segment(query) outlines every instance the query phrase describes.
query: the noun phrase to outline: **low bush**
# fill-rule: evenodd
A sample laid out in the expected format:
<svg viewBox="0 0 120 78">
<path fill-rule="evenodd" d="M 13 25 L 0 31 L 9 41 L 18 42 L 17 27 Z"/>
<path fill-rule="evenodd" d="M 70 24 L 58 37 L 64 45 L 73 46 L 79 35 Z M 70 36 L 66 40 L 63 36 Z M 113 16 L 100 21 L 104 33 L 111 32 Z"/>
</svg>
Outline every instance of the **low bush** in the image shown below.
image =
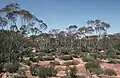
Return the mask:
<svg viewBox="0 0 120 78">
<path fill-rule="evenodd" d="M 76 54 L 72 55 L 74 58 L 79 58 L 79 55 L 74 55 Z"/>
<path fill-rule="evenodd" d="M 116 64 L 117 62 L 117 60 L 111 58 L 107 59 L 110 61 L 107 63 L 112 63 Z"/>
<path fill-rule="evenodd" d="M 25 51 L 23 55 L 26 57 L 33 57 L 37 54 L 29 51 Z"/>
<path fill-rule="evenodd" d="M 45 61 L 55 60 L 56 59 L 52 56 L 47 56 L 43 58 Z"/>
<path fill-rule="evenodd" d="M 112 76 L 113 75 L 117 75 L 115 71 L 112 69 L 107 68 L 105 69 L 104 70 L 104 74 L 107 75 Z"/>
<path fill-rule="evenodd" d="M 31 57 L 29 60 L 33 62 L 39 62 L 39 59 L 37 58 Z"/>
<path fill-rule="evenodd" d="M 52 62 L 56 65 L 60 65 L 60 62 L 55 60 Z"/>
<path fill-rule="evenodd" d="M 85 68 L 89 70 L 91 68 L 100 68 L 100 62 L 97 60 L 91 60 L 93 61 L 89 61 L 85 64 Z"/>
<path fill-rule="evenodd" d="M 45 60 L 41 57 L 43 56 L 38 56 L 37 60 L 38 59 L 39 61 L 43 61 Z"/>
<path fill-rule="evenodd" d="M 0 66 L 0 73 L 4 71 L 1 70 L 3 69 L 3 65 L 1 63 Z"/>
<path fill-rule="evenodd" d="M 94 59 L 92 58 L 88 58 L 87 56 L 83 56 L 85 57 L 82 57 L 82 60 L 85 62 L 92 61 Z"/>
<path fill-rule="evenodd" d="M 72 78 L 76 78 L 76 75 L 78 71 L 75 65 L 74 67 L 70 67 L 70 75 Z"/>
<path fill-rule="evenodd" d="M 72 61 L 73 65 L 78 65 L 80 62 L 76 60 L 74 60 Z"/>
<path fill-rule="evenodd" d="M 62 64 L 67 66 L 70 65 L 78 65 L 80 62 L 76 60 L 74 60 L 72 61 L 64 62 L 64 64 Z"/>
<path fill-rule="evenodd" d="M 47 54 L 43 52 L 39 52 L 38 55 L 39 56 L 45 56 Z"/>
<path fill-rule="evenodd" d="M 13 73 L 17 72 L 20 66 L 20 63 L 19 62 L 11 63 L 13 62 L 8 62 L 4 64 L 3 67 L 5 70 L 6 71 L 11 72 L 9 73 Z"/>
<path fill-rule="evenodd" d="M 64 60 L 73 60 L 72 56 L 60 56 L 59 59 Z"/>
<path fill-rule="evenodd" d="M 89 69 L 90 73 L 97 74 L 98 75 L 103 74 L 103 73 L 102 69 L 98 68 L 91 68 Z"/>
<path fill-rule="evenodd" d="M 64 65 L 66 66 L 73 65 L 71 61 L 67 62 L 64 62 L 63 66 Z"/>
<path fill-rule="evenodd" d="M 31 66 L 30 69 L 32 75 L 38 76 L 44 78 L 55 76 L 56 76 L 57 72 L 55 68 L 53 67 L 46 67 L 35 65 L 37 66 Z"/>
<path fill-rule="evenodd" d="M 31 75 L 36 76 L 37 76 L 37 74 L 39 70 L 38 71 L 39 66 L 37 65 L 31 65 L 30 67 L 30 71 Z"/>
<path fill-rule="evenodd" d="M 23 60 L 24 64 L 29 66 L 33 63 L 29 60 L 24 60 L 24 62 Z"/>
<path fill-rule="evenodd" d="M 116 58 L 119 59 L 120 59 L 120 55 L 117 55 Z"/>
</svg>

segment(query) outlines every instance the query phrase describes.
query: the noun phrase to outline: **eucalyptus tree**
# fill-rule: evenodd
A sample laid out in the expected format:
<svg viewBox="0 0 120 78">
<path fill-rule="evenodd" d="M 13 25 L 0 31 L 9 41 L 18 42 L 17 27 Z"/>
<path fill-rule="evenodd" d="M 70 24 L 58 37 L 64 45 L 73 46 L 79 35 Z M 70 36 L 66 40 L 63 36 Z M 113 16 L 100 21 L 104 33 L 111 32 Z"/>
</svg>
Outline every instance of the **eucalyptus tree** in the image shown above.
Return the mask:
<svg viewBox="0 0 120 78">
<path fill-rule="evenodd" d="M 4 18 L 0 16 L 0 25 L 1 29 L 5 29 L 4 28 L 7 24 L 8 23 L 6 18 Z"/>
<path fill-rule="evenodd" d="M 102 34 L 107 35 L 107 31 L 111 26 L 111 25 L 99 19 L 95 19 L 97 20 L 88 20 L 87 22 L 88 26 L 90 26 L 96 31 L 96 35 L 98 32 L 98 37 L 96 43 L 95 41 L 96 49 L 98 48 L 98 45 L 102 43 L 100 43 L 100 38 L 102 38 Z M 98 43 L 99 43 L 99 44 L 98 44 Z"/>
<path fill-rule="evenodd" d="M 56 42 L 50 44 L 54 44 L 51 46 L 56 45 L 54 47 L 58 50 L 56 51 L 60 51 L 60 36 L 59 35 L 60 29 L 51 29 L 51 31 L 50 29 L 48 33 L 53 35 L 52 36 L 51 38 L 50 38 L 52 42 L 54 40 Z"/>
<path fill-rule="evenodd" d="M 5 64 L 9 62 L 15 64 L 17 64 L 14 62 L 20 62 L 20 60 L 22 57 L 22 55 L 25 49 L 27 44 L 26 43 L 27 39 L 26 41 L 25 33 L 27 35 L 34 32 L 35 36 L 36 34 L 40 34 L 43 29 L 44 31 L 47 27 L 46 23 L 45 23 L 41 20 L 39 20 L 36 16 L 32 14 L 28 11 L 20 8 L 20 5 L 17 3 L 11 3 L 13 4 L 9 4 L 4 7 L 5 8 L 0 9 L 0 25 L 2 29 L 1 31 L 0 29 L 0 45 L 1 43 L 0 50 L 0 66 L 1 64 L 3 69 L 4 65 Z M 5 29 L 6 25 L 9 28 Z"/>
<path fill-rule="evenodd" d="M 101 22 L 101 25 L 104 29 L 104 34 L 108 35 L 107 34 L 107 30 L 111 27 L 111 25 L 105 22 Z"/>
<path fill-rule="evenodd" d="M 69 43 L 67 47 L 70 45 L 71 49 L 73 48 L 73 43 L 75 39 L 73 36 L 77 30 L 78 27 L 75 25 L 70 25 L 67 29 L 66 27 L 67 33 L 67 39 L 69 39 L 65 42 L 69 41 L 67 42 Z"/>
<path fill-rule="evenodd" d="M 95 21 L 93 20 L 89 20 L 85 23 L 89 26 L 87 27 L 94 27 L 94 25 Z"/>
<path fill-rule="evenodd" d="M 86 39 L 87 39 L 87 44 L 88 42 L 87 46 L 90 46 L 91 42 L 89 39 L 89 35 L 90 36 L 93 34 L 94 30 L 92 26 L 88 26 L 90 27 L 86 27 L 86 32 L 84 32 L 88 35 Z"/>
<path fill-rule="evenodd" d="M 43 21 L 38 19 L 35 15 L 32 14 L 28 11 L 24 9 L 21 9 L 19 4 L 17 3 L 11 3 L 13 4 L 9 4 L 4 7 L 5 8 L 0 9 L 0 17 L 5 20 L 6 18 L 6 21 L 1 23 L 2 24 L 7 24 L 3 26 L 11 26 L 8 28 L 13 28 L 11 29 L 15 28 L 16 30 L 16 28 L 20 31 L 24 31 L 24 33 L 29 34 L 30 33 L 30 29 L 32 28 L 35 29 L 36 32 L 36 28 L 40 29 L 37 31 L 40 31 L 42 29 L 46 29 L 47 27 L 47 26 Z"/>
<path fill-rule="evenodd" d="M 107 34 L 107 30 L 111 27 L 111 25 L 107 23 L 100 20 L 101 19 L 97 19 L 95 20 L 88 20 L 87 23 L 89 27 L 93 27 L 93 28 L 96 32 L 97 34 L 98 32 L 98 37 L 101 37 L 102 33 L 102 32 L 106 32 Z"/>
<path fill-rule="evenodd" d="M 79 35 L 80 39 L 80 46 L 86 46 L 86 29 L 88 29 L 84 26 L 79 28 L 78 27 L 77 34 Z"/>
<path fill-rule="evenodd" d="M 61 43 L 65 48 L 66 45 L 66 35 L 67 35 L 66 31 L 63 30 L 59 32 L 59 36 Z"/>
</svg>

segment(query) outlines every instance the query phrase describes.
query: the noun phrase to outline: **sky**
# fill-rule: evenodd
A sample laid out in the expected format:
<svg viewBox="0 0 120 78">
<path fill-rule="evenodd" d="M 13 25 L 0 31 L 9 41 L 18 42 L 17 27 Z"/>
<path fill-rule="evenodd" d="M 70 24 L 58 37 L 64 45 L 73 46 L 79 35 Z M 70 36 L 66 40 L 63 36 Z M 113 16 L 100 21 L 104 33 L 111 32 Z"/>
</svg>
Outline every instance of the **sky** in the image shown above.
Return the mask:
<svg viewBox="0 0 120 78">
<path fill-rule="evenodd" d="M 48 27 L 48 29 L 57 28 L 64 29 L 68 27 L 70 26 L 68 25 L 77 25 L 78 27 L 85 26 L 86 26 L 86 21 L 89 20 L 101 19 L 101 20 L 106 22 L 110 24 L 112 26 L 108 31 L 108 33 L 113 33 L 120 32 L 119 30 L 120 20 L 120 0 L 0 0 L 0 8 L 4 7 L 7 4 L 17 1 L 20 3 L 21 7 L 21 8 L 29 10 L 31 13 L 35 15 L 42 20 L 47 23 Z"/>
</svg>

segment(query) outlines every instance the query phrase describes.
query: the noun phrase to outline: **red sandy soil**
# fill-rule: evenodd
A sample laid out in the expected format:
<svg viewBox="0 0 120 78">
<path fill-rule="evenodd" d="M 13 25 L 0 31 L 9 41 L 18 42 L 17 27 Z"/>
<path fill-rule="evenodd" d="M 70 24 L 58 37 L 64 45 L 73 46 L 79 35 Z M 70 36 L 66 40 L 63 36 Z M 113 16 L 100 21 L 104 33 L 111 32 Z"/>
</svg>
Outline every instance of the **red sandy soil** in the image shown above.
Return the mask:
<svg viewBox="0 0 120 78">
<path fill-rule="evenodd" d="M 102 69 L 106 68 L 110 68 L 114 69 L 118 76 L 116 78 L 120 78 L 120 64 L 114 64 L 103 63 L 101 64 L 101 68 L 104 68 Z M 81 73 L 85 74 L 89 76 L 90 74 L 90 73 L 86 71 L 85 66 L 85 62 L 83 62 L 81 58 L 73 58 L 73 60 L 76 60 L 80 62 L 81 63 L 75 66 L 77 67 L 79 71 L 78 70 L 78 74 Z M 67 62 L 63 60 L 58 59 L 60 58 L 55 58 L 55 60 L 60 62 L 61 65 L 56 65 L 55 68 L 57 69 L 58 68 L 62 70 L 58 71 L 57 76 L 62 76 L 66 75 L 65 72 L 66 66 L 61 66 L 65 63 L 63 62 Z M 51 61 L 41 61 L 38 63 L 37 64 L 44 66 L 49 66 L 50 62 Z M 30 76 L 30 74 L 26 72 L 26 74 L 27 78 L 30 78 L 29 74 Z M 105 78 L 104 76 L 103 78 Z M 112 77 L 114 78 L 116 77 Z M 107 77 L 106 76 L 106 78 L 107 78 Z"/>
</svg>

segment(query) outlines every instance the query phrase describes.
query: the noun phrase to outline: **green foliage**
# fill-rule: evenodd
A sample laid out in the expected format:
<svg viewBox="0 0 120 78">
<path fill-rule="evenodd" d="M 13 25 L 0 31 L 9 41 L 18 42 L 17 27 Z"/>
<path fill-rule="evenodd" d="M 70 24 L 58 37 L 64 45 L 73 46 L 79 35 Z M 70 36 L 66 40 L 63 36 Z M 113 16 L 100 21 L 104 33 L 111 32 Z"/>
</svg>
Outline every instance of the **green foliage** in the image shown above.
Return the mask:
<svg viewBox="0 0 120 78">
<path fill-rule="evenodd" d="M 43 56 L 38 56 L 37 60 L 38 59 L 39 61 L 43 61 L 45 60 L 41 57 Z"/>
<path fill-rule="evenodd" d="M 17 61 L 21 61 L 23 52 L 24 52 L 24 48 L 26 44 L 25 43 L 25 38 L 24 40 L 23 35 L 18 32 L 11 31 L 7 30 L 0 30 L 0 65 L 1 63 L 12 62 Z"/>
<path fill-rule="evenodd" d="M 107 57 L 110 58 L 114 58 L 112 59 L 116 58 L 116 55 L 114 50 L 112 49 L 108 49 L 106 52 Z"/>
<path fill-rule="evenodd" d="M 115 71 L 112 69 L 107 68 L 105 69 L 104 70 L 104 74 L 107 75 L 111 76 L 115 75 L 116 76 L 117 75 Z"/>
<path fill-rule="evenodd" d="M 23 60 L 24 64 L 29 66 L 33 63 L 29 60 L 24 60 L 24 62 Z"/>
<path fill-rule="evenodd" d="M 54 67 L 49 66 L 51 67 L 46 67 L 35 65 L 36 66 L 31 66 L 30 69 L 32 75 L 36 75 L 37 76 L 46 78 L 47 77 L 56 76 L 57 72 Z"/>
<path fill-rule="evenodd" d="M 114 48 L 120 51 L 120 41 L 116 44 L 115 44 Z"/>
<path fill-rule="evenodd" d="M 53 64 L 57 65 L 60 65 L 60 62 L 55 60 L 54 59 Z"/>
<path fill-rule="evenodd" d="M 34 58 L 36 57 L 31 57 L 30 60 L 34 62 L 44 61 L 48 61 L 55 60 L 55 58 L 51 56 L 47 56 L 43 57 L 41 56 L 37 56 L 39 57 Z"/>
<path fill-rule="evenodd" d="M 37 74 L 39 70 L 38 71 L 39 66 L 37 65 L 31 65 L 30 67 L 30 71 L 31 75 L 36 76 L 37 76 Z"/>
<path fill-rule="evenodd" d="M 108 60 L 110 61 L 107 63 L 111 63 L 115 64 L 120 63 L 120 61 L 115 59 L 109 58 Z"/>
<path fill-rule="evenodd" d="M 27 68 L 23 66 L 24 67 L 19 68 L 18 73 L 17 71 L 17 75 L 16 73 L 13 78 L 26 78 L 25 73 L 26 70 L 29 70 Z"/>
<path fill-rule="evenodd" d="M 70 67 L 70 75 L 72 78 L 76 78 L 76 75 L 78 71 L 75 65 L 74 67 Z"/>
<path fill-rule="evenodd" d="M 91 60 L 93 61 L 89 61 L 85 64 L 85 68 L 90 71 L 90 73 L 96 74 L 99 75 L 103 73 L 102 69 L 100 69 L 100 62 L 97 60 Z"/>
<path fill-rule="evenodd" d="M 3 66 L 4 65 L 0 64 L 0 73 L 3 72 Z"/>
<path fill-rule="evenodd" d="M 40 52 L 49 53 L 53 52 L 52 51 L 51 49 L 47 48 L 43 49 L 41 49 Z"/>
<path fill-rule="evenodd" d="M 93 61 L 88 61 L 85 65 L 86 69 L 90 70 L 88 69 L 92 68 L 100 68 L 100 62 L 97 60 L 91 60 Z"/>
<path fill-rule="evenodd" d="M 39 51 L 38 56 L 45 56 L 47 54 L 44 52 L 40 52 Z"/>
<path fill-rule="evenodd" d="M 75 58 L 79 58 L 79 55 L 73 54 L 75 55 L 71 55 Z"/>
<path fill-rule="evenodd" d="M 93 60 L 93 58 L 88 58 L 87 56 L 83 56 L 85 57 L 82 57 L 82 59 L 84 62 L 88 62 Z"/>
<path fill-rule="evenodd" d="M 22 54 L 26 57 L 35 57 L 36 53 L 34 53 L 30 51 L 24 51 L 24 54 Z"/>
<path fill-rule="evenodd" d="M 120 59 L 120 55 L 116 55 L 116 59 Z"/>
<path fill-rule="evenodd" d="M 47 73 L 49 77 L 54 76 L 56 76 L 57 72 L 55 68 L 50 66 L 51 67 L 47 67 L 46 69 L 48 73 Z"/>
<path fill-rule="evenodd" d="M 73 60 L 72 56 L 60 56 L 59 59 L 64 60 Z"/>
<path fill-rule="evenodd" d="M 9 71 L 7 72 L 13 73 L 17 72 L 20 66 L 19 62 L 11 63 L 13 62 L 8 62 L 4 64 L 3 67 L 5 71 Z"/>
<path fill-rule="evenodd" d="M 120 55 L 120 51 L 118 50 L 115 51 L 116 55 Z"/>
<path fill-rule="evenodd" d="M 34 57 L 32 59 L 32 56 L 29 60 L 33 62 L 39 62 L 39 59 Z"/>
<path fill-rule="evenodd" d="M 76 60 L 71 61 L 65 62 L 64 61 L 64 65 L 68 66 L 69 65 L 78 65 L 80 62 Z"/>
<path fill-rule="evenodd" d="M 55 60 L 56 59 L 52 56 L 47 56 L 43 58 L 45 61 Z"/>
<path fill-rule="evenodd" d="M 89 70 L 90 72 L 98 75 L 103 74 L 103 73 L 102 69 L 98 68 L 90 68 Z"/>
</svg>

